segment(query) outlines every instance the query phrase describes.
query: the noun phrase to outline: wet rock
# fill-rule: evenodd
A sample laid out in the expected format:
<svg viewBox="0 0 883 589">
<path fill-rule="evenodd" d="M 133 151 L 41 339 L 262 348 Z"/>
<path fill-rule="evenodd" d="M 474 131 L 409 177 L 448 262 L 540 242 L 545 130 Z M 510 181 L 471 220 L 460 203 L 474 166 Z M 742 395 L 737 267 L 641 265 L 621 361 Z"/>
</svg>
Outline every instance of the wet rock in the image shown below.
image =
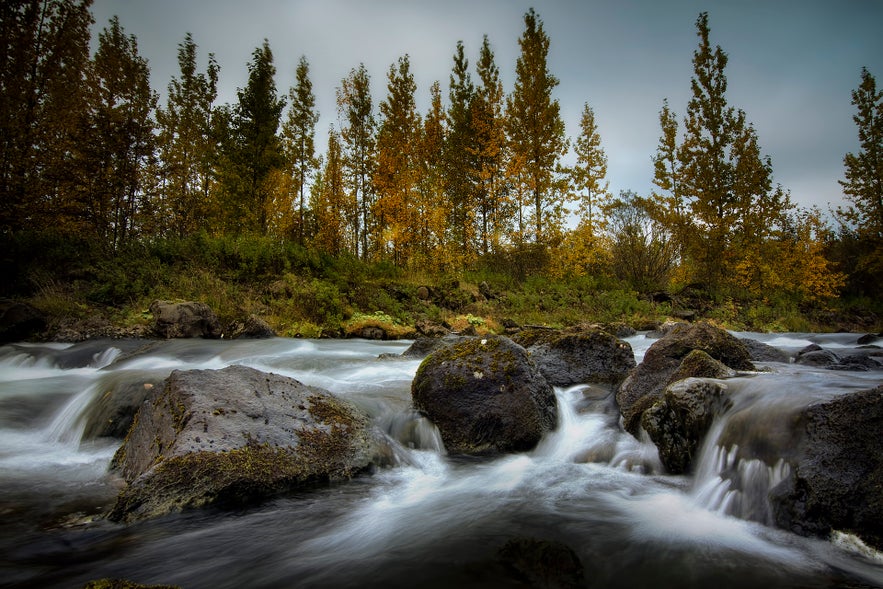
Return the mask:
<svg viewBox="0 0 883 589">
<path fill-rule="evenodd" d="M 600 329 L 572 330 L 561 331 L 542 329 L 526 329 L 513 336 L 513 341 L 527 349 L 540 371 L 549 383 L 554 386 L 566 386 L 585 383 L 604 383 L 619 384 L 635 366 L 634 354 L 629 344 Z"/>
<path fill-rule="evenodd" d="M 583 565 L 574 550 L 565 544 L 555 541 L 520 537 L 511 539 L 504 544 L 497 553 L 497 559 L 514 579 L 526 584 L 527 587 L 541 587 L 551 589 L 575 589 L 585 586 Z"/>
<path fill-rule="evenodd" d="M 102 391 L 87 407 L 84 412 L 86 422 L 82 437 L 83 440 L 92 440 L 99 437 L 124 438 L 129 430 L 139 409 L 156 387 L 161 385 L 161 379 L 146 377 L 130 376 L 125 373 L 110 373 L 111 377 L 108 382 L 103 383 Z"/>
<path fill-rule="evenodd" d="M 748 350 L 750 357 L 753 362 L 771 362 L 790 363 L 790 356 L 782 350 L 756 340 L 748 338 L 742 338 L 741 340 Z"/>
<path fill-rule="evenodd" d="M 220 370 L 174 371 L 162 387 L 157 387 L 139 411 L 124 443 L 114 457 L 110 467 L 127 481 L 108 517 L 115 521 L 131 521 L 210 504 L 238 506 L 308 484 L 342 480 L 370 468 L 379 447 L 366 418 L 350 404 L 321 389 L 307 386 L 293 379 L 240 366 L 233 366 Z"/>
<path fill-rule="evenodd" d="M 710 376 L 706 373 L 692 373 L 686 368 L 679 370 L 685 358 L 694 350 L 700 350 L 732 370 L 755 370 L 745 344 L 727 332 L 706 322 L 677 326 L 647 349 L 643 361 L 628 375 L 617 391 L 616 398 L 627 431 L 637 436 L 640 426 L 641 414 L 655 403 L 666 387 L 677 379 L 693 376 Z"/>
<path fill-rule="evenodd" d="M 545 433 L 555 428 L 557 421 L 557 403 L 553 390 L 532 361 L 524 348 L 503 337 L 470 338 L 436 350 L 423 361 L 412 383 L 412 397 L 415 408 L 427 416 L 438 428 L 447 450 L 452 453 L 473 454 L 526 451 L 532 449 Z"/>
<path fill-rule="evenodd" d="M 441 338 L 423 337 L 419 337 L 401 354 L 403 357 L 416 358 L 424 358 L 436 350 L 471 338 L 468 336 L 462 336 L 454 334 L 449 334 Z"/>
<path fill-rule="evenodd" d="M 878 550 L 883 550 L 883 426 L 883 384 L 874 389 L 838 396 L 832 400 L 811 405 L 801 413 L 797 430 L 801 435 L 792 464 L 791 475 L 771 492 L 771 500 L 778 525 L 803 535 L 828 536 L 833 529 L 853 533 Z"/>
<path fill-rule="evenodd" d="M 24 341 L 32 338 L 44 330 L 47 325 L 46 317 L 36 309 L 30 305 L 8 299 L 0 299 L 0 344 Z"/>
<path fill-rule="evenodd" d="M 243 322 L 236 322 L 229 331 L 231 339 L 267 339 L 276 337 L 275 331 L 262 319 L 255 315 L 251 315 Z"/>
<path fill-rule="evenodd" d="M 856 343 L 859 345 L 870 345 L 878 342 L 881 338 L 881 334 L 870 333 L 859 337 Z"/>
<path fill-rule="evenodd" d="M 179 303 L 164 301 L 155 301 L 148 307 L 154 318 L 153 332 L 155 336 L 168 339 L 173 338 L 219 338 L 221 334 L 221 326 L 215 314 L 206 304 L 199 302 L 183 302 Z"/>
<path fill-rule="evenodd" d="M 731 405 L 726 385 L 718 381 L 701 378 L 687 378 L 676 382 L 668 386 L 660 399 L 650 408 L 643 413 L 641 423 L 658 449 L 660 461 L 671 474 L 683 474 L 691 471 L 694 460 L 702 447 L 702 443 L 715 417 L 728 409 Z M 695 350 L 692 354 L 704 354 Z"/>
<path fill-rule="evenodd" d="M 840 363 L 840 357 L 830 350 L 826 350 L 815 344 L 811 344 L 798 352 L 795 358 L 795 363 L 806 366 L 815 367 L 829 367 Z"/>
</svg>

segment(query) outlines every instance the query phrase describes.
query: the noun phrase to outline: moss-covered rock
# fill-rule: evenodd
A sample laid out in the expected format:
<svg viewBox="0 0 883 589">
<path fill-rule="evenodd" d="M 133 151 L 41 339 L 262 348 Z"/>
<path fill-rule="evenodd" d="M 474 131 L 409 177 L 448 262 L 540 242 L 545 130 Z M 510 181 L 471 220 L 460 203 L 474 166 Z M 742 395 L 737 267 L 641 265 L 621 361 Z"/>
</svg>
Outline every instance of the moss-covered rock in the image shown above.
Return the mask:
<svg viewBox="0 0 883 589">
<path fill-rule="evenodd" d="M 468 339 L 436 350 L 423 361 L 412 384 L 412 396 L 415 408 L 425 414 L 438 428 L 447 450 L 453 453 L 473 454 L 526 451 L 534 447 L 545 433 L 557 425 L 557 404 L 554 392 L 524 349 L 504 336 Z"/>
<path fill-rule="evenodd" d="M 647 409 L 660 397 L 667 386 L 676 380 L 692 376 L 699 377 L 716 376 L 714 370 L 704 358 L 694 356 L 688 362 L 700 370 L 692 370 L 686 365 L 681 369 L 684 360 L 695 350 L 700 350 L 729 369 L 736 370 L 756 370 L 744 343 L 726 331 L 705 322 L 693 324 L 682 324 L 675 327 L 647 350 L 643 360 L 629 375 L 617 390 L 616 397 L 627 431 L 637 436 L 643 411 Z"/>
<path fill-rule="evenodd" d="M 112 460 L 111 468 L 121 474 L 129 484 L 120 494 L 109 516 L 111 520 L 130 521 L 214 503 L 240 505 L 306 484 L 346 479 L 369 468 L 378 452 L 378 443 L 365 418 L 350 404 L 321 389 L 306 386 L 296 380 L 240 366 L 233 366 L 220 370 L 175 371 L 141 408 L 125 441 Z"/>
</svg>

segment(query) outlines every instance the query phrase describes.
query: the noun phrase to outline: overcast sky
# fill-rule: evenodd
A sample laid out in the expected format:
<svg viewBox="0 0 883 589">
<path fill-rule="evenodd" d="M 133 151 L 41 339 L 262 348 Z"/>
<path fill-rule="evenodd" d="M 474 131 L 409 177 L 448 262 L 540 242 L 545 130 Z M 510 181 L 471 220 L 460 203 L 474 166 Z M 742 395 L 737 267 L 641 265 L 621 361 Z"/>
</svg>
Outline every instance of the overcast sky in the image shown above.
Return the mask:
<svg viewBox="0 0 883 589">
<path fill-rule="evenodd" d="M 489 36 L 506 92 L 511 92 L 524 14 L 533 5 L 551 39 L 549 69 L 561 80 L 556 93 L 569 137 L 576 137 L 582 105 L 587 102 L 594 110 L 609 161 L 608 176 L 612 193 L 628 188 L 645 195 L 652 189 L 652 156 L 660 134 L 658 115 L 664 97 L 682 118 L 689 95 L 693 51 L 697 46 L 695 22 L 699 12 L 708 11 L 712 42 L 728 53 L 728 104 L 744 110 L 758 132 L 761 149 L 772 158 L 775 182 L 782 184 L 800 205 L 842 203 L 843 154 L 859 150 L 850 92 L 859 85 L 861 67 L 867 67 L 883 87 L 883 0 L 868 0 L 248 0 L 94 0 L 95 34 L 116 14 L 127 32 L 137 37 L 141 54 L 149 60 L 153 86 L 163 94 L 172 76 L 178 75 L 177 46 L 189 30 L 198 46 L 201 70 L 210 51 L 221 65 L 219 103 L 236 102 L 236 90 L 245 84 L 252 51 L 267 38 L 274 53 L 279 94 L 286 94 L 294 81 L 294 69 L 301 54 L 306 56 L 321 118 L 317 130 L 317 143 L 323 151 L 329 125 L 337 123 L 335 91 L 349 71 L 363 62 L 372 78 L 375 106 L 385 97 L 387 69 L 402 55 L 408 53 L 418 87 L 418 106 L 422 113 L 428 109 L 428 88 L 440 80 L 445 99 L 456 42 L 462 39 L 473 70 L 484 34 Z"/>
</svg>

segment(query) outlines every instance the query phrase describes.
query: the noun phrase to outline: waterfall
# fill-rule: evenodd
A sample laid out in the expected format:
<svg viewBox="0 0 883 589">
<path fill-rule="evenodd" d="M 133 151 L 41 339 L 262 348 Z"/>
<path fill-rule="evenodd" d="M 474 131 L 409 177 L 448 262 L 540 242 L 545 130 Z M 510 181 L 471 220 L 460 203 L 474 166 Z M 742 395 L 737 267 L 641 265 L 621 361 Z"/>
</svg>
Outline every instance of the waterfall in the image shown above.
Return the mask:
<svg viewBox="0 0 883 589">
<path fill-rule="evenodd" d="M 85 426 L 84 411 L 99 389 L 99 383 L 89 386 L 79 393 L 74 395 L 61 409 L 55 416 L 51 423 L 43 430 L 43 439 L 49 443 L 78 446 L 80 442 Z"/>
</svg>

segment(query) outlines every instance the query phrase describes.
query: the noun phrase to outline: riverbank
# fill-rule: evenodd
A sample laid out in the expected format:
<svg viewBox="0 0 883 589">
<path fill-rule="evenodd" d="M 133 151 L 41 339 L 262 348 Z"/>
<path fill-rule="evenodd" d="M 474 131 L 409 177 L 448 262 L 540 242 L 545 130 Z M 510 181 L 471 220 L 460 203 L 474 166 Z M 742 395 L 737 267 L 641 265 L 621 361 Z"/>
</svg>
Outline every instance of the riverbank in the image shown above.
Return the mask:
<svg viewBox="0 0 883 589">
<path fill-rule="evenodd" d="M 583 324 L 618 325 L 644 331 L 668 320 L 710 320 L 730 330 L 768 332 L 880 332 L 883 326 L 880 301 L 836 299 L 809 303 L 782 296 L 765 298 L 713 295 L 700 285 L 670 284 L 667 289 L 649 293 L 638 292 L 608 274 L 554 277 L 541 257 L 526 253 L 484 258 L 465 271 L 435 274 L 398 268 L 386 263 L 369 263 L 346 257 L 328 257 L 298 246 L 256 238 L 227 239 L 198 236 L 184 240 L 157 241 L 108 256 L 89 244 L 43 238 L 32 243 L 20 239 L 1 261 L 7 278 L 0 291 L 6 309 L 20 304 L 16 317 L 0 312 L 2 340 L 79 341 L 98 338 L 149 337 L 154 318 L 148 309 L 155 300 L 196 301 L 206 304 L 217 315 L 221 334 L 228 337 L 249 320 L 260 320 L 277 336 L 312 338 L 365 337 L 379 339 L 397 339 L 440 330 L 503 333 L 515 326 L 534 325 L 561 327 Z M 9 331 L 12 318 L 25 326 Z"/>
</svg>

